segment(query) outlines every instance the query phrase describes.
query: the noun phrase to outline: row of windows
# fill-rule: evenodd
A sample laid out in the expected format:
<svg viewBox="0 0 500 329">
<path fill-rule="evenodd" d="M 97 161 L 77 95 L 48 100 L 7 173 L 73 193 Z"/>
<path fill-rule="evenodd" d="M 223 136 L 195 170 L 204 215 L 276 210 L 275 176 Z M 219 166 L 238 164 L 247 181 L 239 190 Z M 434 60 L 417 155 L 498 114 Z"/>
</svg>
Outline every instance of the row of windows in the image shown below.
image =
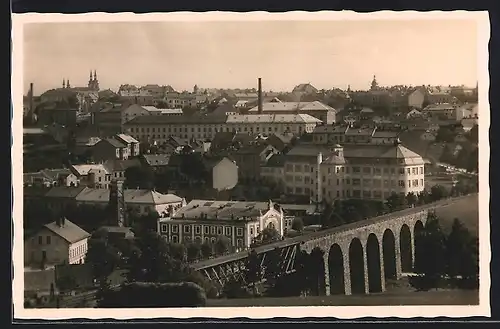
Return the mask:
<svg viewBox="0 0 500 329">
<path fill-rule="evenodd" d="M 333 180 L 331 179 L 327 179 L 326 176 L 322 176 L 322 183 L 327 183 L 328 186 L 332 186 L 335 181 L 337 186 L 341 183 L 347 185 L 360 186 L 361 184 L 366 187 L 370 186 L 377 187 L 396 187 L 396 185 L 403 187 L 405 186 L 404 180 L 399 180 L 399 183 L 395 180 L 366 179 L 352 178 L 345 178 Z M 285 175 L 285 182 L 294 182 L 301 183 L 303 180 L 305 184 L 314 184 L 314 180 L 307 176 L 303 177 L 301 176 L 297 176 Z M 412 186 L 417 187 L 419 186 L 419 179 L 413 180 L 408 180 L 408 187 Z M 420 178 L 420 185 L 423 186 L 424 184 L 424 180 Z"/>
<path fill-rule="evenodd" d="M 87 251 L 87 245 L 81 245 L 76 248 L 72 249 L 70 249 L 70 253 L 69 257 L 72 258 L 80 256 L 86 253 Z"/>
<path fill-rule="evenodd" d="M 156 133 L 154 132 L 162 133 L 172 133 L 193 132 L 213 132 L 220 132 L 224 131 L 224 127 L 208 127 L 202 127 L 198 126 L 197 128 L 193 127 L 190 128 L 186 127 L 165 127 L 159 128 L 151 127 L 153 128 L 145 127 L 133 127 L 129 128 L 131 133 Z M 272 125 L 274 126 L 262 127 L 259 126 L 255 127 L 255 131 L 258 132 L 262 131 L 263 132 L 269 131 L 269 132 L 276 131 L 281 127 L 283 130 L 283 126 L 275 124 Z M 254 132 L 254 127 L 245 125 L 243 128 L 232 128 L 233 130 L 237 129 L 246 132 L 251 131 L 249 132 Z M 292 131 L 291 126 L 287 125 L 284 130 L 287 131 Z M 231 131 L 231 127 L 225 127 L 225 131 L 227 132 Z M 300 126 L 299 125 L 298 129 L 300 133 L 304 127 Z"/>
<path fill-rule="evenodd" d="M 201 242 L 215 244 L 217 240 L 215 237 L 206 237 L 202 240 L 203 239 L 199 236 L 194 237 L 194 242 L 199 243 L 203 243 Z M 185 242 L 191 242 L 191 237 L 187 236 L 183 237 L 183 241 L 181 241 L 178 235 L 173 235 L 170 237 L 170 241 L 174 243 Z M 237 247 L 241 247 L 245 244 L 243 244 L 243 239 L 236 239 L 236 243 Z"/>
<path fill-rule="evenodd" d="M 381 198 L 382 196 L 385 198 L 389 197 L 393 191 L 369 190 L 347 190 L 327 191 L 326 188 L 322 188 L 322 195 L 330 197 L 340 197 L 351 198 L 349 197 L 359 198 L 363 195 L 363 198 Z M 288 186 L 285 191 L 289 194 L 303 195 L 314 196 L 316 191 L 309 188 L 296 187 L 292 187 Z"/>
<path fill-rule="evenodd" d="M 227 235 L 229 236 L 233 234 L 234 230 L 236 230 L 236 236 L 243 236 L 243 228 L 239 227 L 225 226 L 201 225 L 197 225 L 183 224 L 183 234 L 191 234 L 192 232 L 197 235 L 201 235 L 202 229 L 205 235 L 211 234 L 212 235 Z M 174 224 L 166 225 L 168 224 L 161 224 L 161 233 L 168 233 L 170 228 L 170 233 L 178 233 L 180 225 Z"/>
<path fill-rule="evenodd" d="M 387 167 L 366 167 L 352 166 L 352 173 L 358 173 L 380 175 L 383 173 L 386 174 L 396 174 L 396 168 L 392 167 L 391 168 Z M 286 164 L 285 169 L 286 172 L 309 172 L 314 173 L 314 166 L 297 164 Z M 328 167 L 327 171 L 329 175 L 330 174 L 335 171 L 337 174 L 347 172 L 345 173 L 350 173 L 351 169 L 349 166 L 345 167 Z M 424 174 L 424 167 L 423 166 L 419 167 L 406 167 L 406 173 L 415 175 L 419 174 Z M 405 174 L 405 168 L 398 168 L 399 174 Z"/>
</svg>

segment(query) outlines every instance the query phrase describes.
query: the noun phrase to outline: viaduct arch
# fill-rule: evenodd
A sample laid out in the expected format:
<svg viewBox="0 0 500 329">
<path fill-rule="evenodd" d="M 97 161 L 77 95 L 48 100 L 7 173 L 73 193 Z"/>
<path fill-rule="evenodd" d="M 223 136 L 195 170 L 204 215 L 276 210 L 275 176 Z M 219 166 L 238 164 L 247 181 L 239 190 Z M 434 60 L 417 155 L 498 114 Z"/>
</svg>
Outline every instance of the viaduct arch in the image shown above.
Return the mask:
<svg viewBox="0 0 500 329">
<path fill-rule="evenodd" d="M 325 294 L 343 294 L 347 295 L 376 293 L 386 291 L 386 280 L 398 279 L 405 273 L 413 272 L 416 257 L 420 257 L 418 239 L 415 241 L 416 234 L 423 229 L 427 219 L 428 211 L 424 210 L 416 213 L 369 224 L 361 227 L 339 232 L 334 235 L 307 241 L 300 248 L 310 253 L 316 246 L 324 251 L 325 285 Z"/>
</svg>

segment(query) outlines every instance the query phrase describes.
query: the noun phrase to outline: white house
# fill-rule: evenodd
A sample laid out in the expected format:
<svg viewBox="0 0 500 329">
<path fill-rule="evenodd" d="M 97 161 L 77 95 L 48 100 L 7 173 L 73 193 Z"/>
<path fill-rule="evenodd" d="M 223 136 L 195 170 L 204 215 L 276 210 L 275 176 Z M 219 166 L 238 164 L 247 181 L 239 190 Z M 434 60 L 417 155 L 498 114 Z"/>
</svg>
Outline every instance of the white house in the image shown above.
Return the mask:
<svg viewBox="0 0 500 329">
<path fill-rule="evenodd" d="M 62 217 L 56 221 L 45 225 L 34 235 L 25 240 L 24 247 L 24 262 L 25 266 L 39 266 L 43 265 L 48 266 L 62 264 L 74 264 L 83 263 L 88 249 L 88 241 L 90 234 L 72 222 Z"/>
<path fill-rule="evenodd" d="M 425 94 L 420 88 L 415 90 L 408 95 L 408 105 L 411 109 L 412 108 L 422 109 L 424 101 L 425 101 Z"/>
</svg>

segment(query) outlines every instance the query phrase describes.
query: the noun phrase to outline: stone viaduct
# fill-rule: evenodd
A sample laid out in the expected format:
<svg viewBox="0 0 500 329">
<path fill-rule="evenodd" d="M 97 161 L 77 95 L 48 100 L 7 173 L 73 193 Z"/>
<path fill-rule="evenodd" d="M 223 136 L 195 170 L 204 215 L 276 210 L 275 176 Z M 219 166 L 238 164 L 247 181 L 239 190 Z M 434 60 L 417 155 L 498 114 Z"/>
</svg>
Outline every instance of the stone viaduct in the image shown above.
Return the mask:
<svg viewBox="0 0 500 329">
<path fill-rule="evenodd" d="M 429 212 L 439 207 L 452 204 L 463 197 L 443 200 L 427 205 L 403 210 L 370 219 L 285 240 L 256 248 L 255 250 L 263 260 L 266 253 L 276 248 L 281 249 L 282 261 L 286 266 L 282 266 L 284 272 L 293 271 L 293 263 L 298 250 L 304 250 L 309 253 L 315 248 L 320 248 L 324 253 L 324 271 L 325 275 L 324 286 L 326 295 L 335 294 L 365 294 L 385 291 L 387 280 L 400 278 L 403 274 L 412 272 L 416 252 L 415 236 L 425 226 Z M 248 252 L 241 252 L 197 263 L 192 266 L 211 280 L 217 280 L 221 283 L 230 277 L 236 275 L 241 275 Z"/>
</svg>

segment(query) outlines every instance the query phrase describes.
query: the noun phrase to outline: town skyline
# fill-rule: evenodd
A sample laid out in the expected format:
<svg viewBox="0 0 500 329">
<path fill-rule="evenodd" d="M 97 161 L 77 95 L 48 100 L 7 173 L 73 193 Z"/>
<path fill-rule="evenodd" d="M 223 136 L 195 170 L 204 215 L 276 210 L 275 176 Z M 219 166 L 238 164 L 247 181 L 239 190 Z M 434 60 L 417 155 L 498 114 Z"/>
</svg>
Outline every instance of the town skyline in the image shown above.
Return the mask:
<svg viewBox="0 0 500 329">
<path fill-rule="evenodd" d="M 359 90 L 367 90 L 375 74 L 380 86 L 403 85 L 457 85 L 476 86 L 477 79 L 477 56 L 477 29 L 475 20 L 420 20 L 374 21 L 317 21 L 207 22 L 79 23 L 46 23 L 28 24 L 24 29 L 24 92 L 28 91 L 30 82 L 35 83 L 35 94 L 62 86 L 63 79 L 69 79 L 72 86 L 87 86 L 89 70 L 97 70 L 101 89 L 117 90 L 121 84 L 145 85 L 149 84 L 170 85 L 177 90 L 191 90 L 195 84 L 202 88 L 256 88 L 257 77 L 262 77 L 264 90 L 289 91 L 301 83 L 310 83 L 319 89 L 337 88 Z M 320 66 L 315 69 L 313 63 Z"/>
</svg>

